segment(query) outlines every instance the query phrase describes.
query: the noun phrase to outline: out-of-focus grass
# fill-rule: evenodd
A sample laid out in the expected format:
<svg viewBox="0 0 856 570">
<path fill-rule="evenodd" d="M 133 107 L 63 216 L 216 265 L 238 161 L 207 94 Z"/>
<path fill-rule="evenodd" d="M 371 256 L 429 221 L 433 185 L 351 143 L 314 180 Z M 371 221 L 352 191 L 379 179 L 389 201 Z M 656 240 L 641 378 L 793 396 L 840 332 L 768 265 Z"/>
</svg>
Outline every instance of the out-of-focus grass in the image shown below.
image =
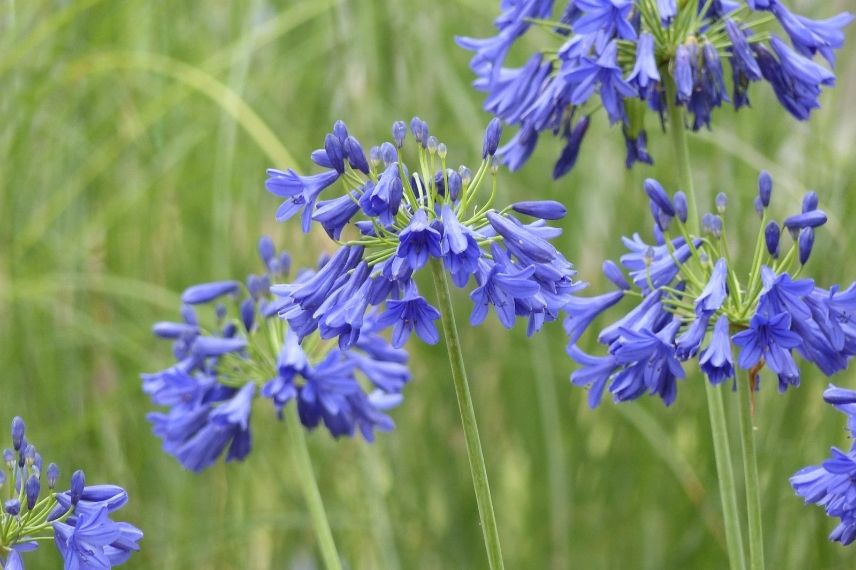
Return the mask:
<svg viewBox="0 0 856 570">
<path fill-rule="evenodd" d="M 138 374 L 168 365 L 169 348 L 149 335 L 150 323 L 174 315 L 180 289 L 197 281 L 234 277 L 257 269 L 253 246 L 260 233 L 270 233 L 305 265 L 330 245 L 321 235 L 302 236 L 295 225 L 272 222 L 276 200 L 262 190 L 266 166 L 310 168 L 307 156 L 336 118 L 343 118 L 363 142 L 386 138 L 391 121 L 420 114 L 449 146 L 453 162 L 474 162 L 487 118 L 469 85 L 468 56 L 452 44 L 454 34 L 488 34 L 494 3 L 397 0 L 240 1 L 225 3 L 82 0 L 62 2 L 4 0 L 0 8 L 0 340 L 3 381 L 0 422 L 22 414 L 43 454 L 66 469 L 85 467 L 90 480 L 126 484 L 133 499 L 123 515 L 146 531 L 143 549 L 128 568 L 307 568 L 315 558 L 313 533 L 288 461 L 283 427 L 263 405 L 253 419 L 255 450 L 245 464 L 216 467 L 197 477 L 160 452 L 143 416 L 150 406 L 139 390 Z M 509 334 L 492 321 L 462 334 L 509 568 L 722 567 L 725 560 L 703 389 L 697 376 L 682 383 L 677 403 L 668 410 L 654 400 L 588 411 L 584 392 L 570 388 L 560 326 L 531 341 L 518 329 Z M 414 380 L 395 416 L 399 428 L 370 447 L 361 441 L 333 441 L 321 432 L 310 436 L 313 458 L 341 550 L 353 568 L 477 568 L 485 565 L 465 451 L 443 349 L 412 344 Z M 852 229 L 856 118 L 849 107 L 856 92 L 856 42 L 850 42 L 838 65 L 839 85 L 807 125 L 787 118 L 765 86 L 753 88 L 753 111 L 716 113 L 716 131 L 691 138 L 697 185 L 708 199 L 721 188 L 732 196 L 727 219 L 733 248 L 750 249 L 757 223 L 751 205 L 757 169 L 768 168 L 777 179 L 773 211 L 779 218 L 796 209 L 803 190 L 816 188 L 832 222 L 818 236 L 811 271 L 823 285 L 855 279 Z M 598 121 L 590 132 L 576 171 L 557 183 L 548 178 L 559 144 L 545 139 L 531 162 L 517 175 L 502 174 L 503 198 L 543 197 L 564 200 L 571 210 L 560 245 L 595 291 L 603 288 L 599 262 L 620 253 L 618 236 L 649 226 L 640 180 L 652 174 L 674 185 L 669 147 L 651 132 L 657 165 L 624 172 L 621 137 Z M 846 445 L 842 419 L 820 402 L 826 379 L 806 368 L 802 387 L 781 396 L 765 385 L 757 418 L 768 559 L 771 568 L 842 568 L 851 566 L 847 550 L 825 542 L 832 522 L 793 496 L 786 477 L 803 464 L 820 461 L 830 444 Z M 847 5 L 841 0 L 800 9 L 826 16 Z M 32 567 L 53 567 L 51 546 L 30 557 Z M 846 372 L 834 380 L 853 387 L 856 379 Z M 466 295 L 458 294 L 460 312 L 469 311 Z"/>
</svg>

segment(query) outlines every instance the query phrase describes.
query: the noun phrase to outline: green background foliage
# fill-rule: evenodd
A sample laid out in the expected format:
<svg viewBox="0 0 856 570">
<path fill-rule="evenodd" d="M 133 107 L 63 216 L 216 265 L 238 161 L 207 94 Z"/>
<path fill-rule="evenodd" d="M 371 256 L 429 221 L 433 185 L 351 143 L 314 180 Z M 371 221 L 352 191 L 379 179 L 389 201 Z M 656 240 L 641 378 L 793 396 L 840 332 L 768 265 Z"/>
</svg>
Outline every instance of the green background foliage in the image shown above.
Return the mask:
<svg viewBox="0 0 856 570">
<path fill-rule="evenodd" d="M 65 481 L 75 467 L 84 467 L 91 482 L 121 482 L 133 497 L 122 515 L 146 531 L 143 548 L 127 568 L 311 568 L 317 559 L 313 533 L 289 458 L 287 433 L 264 401 L 253 416 L 254 451 L 244 464 L 218 465 L 201 475 L 190 474 L 162 452 L 144 417 L 151 406 L 140 390 L 138 375 L 170 364 L 170 347 L 150 336 L 151 323 L 176 316 L 180 290 L 196 282 L 234 277 L 258 270 L 254 243 L 265 232 L 293 253 L 297 264 L 310 264 L 331 245 L 323 234 L 301 235 L 297 222 L 278 226 L 272 217 L 278 201 L 263 190 L 266 166 L 311 168 L 308 155 L 338 117 L 364 142 L 387 139 L 391 121 L 419 114 L 449 147 L 451 164 L 476 163 L 487 116 L 470 84 L 467 54 L 452 42 L 455 34 L 488 35 L 496 2 L 389 0 L 234 1 L 221 3 L 136 0 L 1 0 L 0 5 L 0 335 L 0 423 L 20 413 L 46 460 L 60 463 Z M 533 340 L 519 327 L 508 333 L 491 317 L 484 326 L 462 332 L 508 568 L 723 568 L 726 558 L 703 386 L 695 370 L 680 386 L 678 401 L 668 410 L 655 399 L 588 410 L 583 389 L 570 388 L 562 327 L 555 323 Z M 394 415 L 398 428 L 373 445 L 311 433 L 311 453 L 341 551 L 352 568 L 480 568 L 486 565 L 460 424 L 444 349 L 411 342 L 414 378 Z M 855 207 L 856 39 L 851 38 L 838 65 L 839 84 L 807 125 L 786 116 L 765 84 L 752 88 L 753 110 L 716 112 L 714 131 L 691 136 L 696 182 L 707 209 L 718 190 L 729 192 L 728 235 L 746 265 L 758 227 L 752 205 L 758 169 L 770 169 L 776 182 L 772 212 L 779 219 L 796 210 L 803 190 L 815 188 L 831 221 L 818 237 L 810 270 L 822 285 L 856 280 L 850 219 Z M 655 166 L 624 170 L 622 136 L 599 115 L 591 128 L 575 172 L 556 183 L 549 177 L 560 143 L 545 137 L 530 163 L 517 174 L 501 173 L 501 199 L 552 198 L 570 206 L 559 245 L 596 293 L 606 290 L 599 263 L 620 254 L 619 235 L 651 230 L 641 180 L 653 175 L 676 190 L 668 141 L 649 123 Z M 803 507 L 786 478 L 799 467 L 823 459 L 830 444 L 848 446 L 843 417 L 821 403 L 826 378 L 805 366 L 802 387 L 780 396 L 766 377 L 756 419 L 769 568 L 852 568 L 853 552 L 825 541 L 833 525 L 817 507 Z M 809 15 L 827 16 L 852 5 L 846 0 L 803 2 L 790 4 Z M 57 567 L 51 545 L 27 558 L 33 568 Z M 469 299 L 458 291 L 459 323 L 470 311 Z M 726 397 L 736 441 L 736 395 Z M 839 385 L 856 387 L 851 371 L 834 378 Z"/>
</svg>

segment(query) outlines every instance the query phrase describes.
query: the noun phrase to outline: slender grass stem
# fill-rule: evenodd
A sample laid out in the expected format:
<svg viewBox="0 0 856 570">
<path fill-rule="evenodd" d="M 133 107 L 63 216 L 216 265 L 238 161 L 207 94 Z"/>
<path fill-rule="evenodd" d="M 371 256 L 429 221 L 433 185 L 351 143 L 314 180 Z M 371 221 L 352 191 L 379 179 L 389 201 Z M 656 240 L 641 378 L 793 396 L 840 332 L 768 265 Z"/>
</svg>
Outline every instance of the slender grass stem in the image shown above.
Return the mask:
<svg viewBox="0 0 856 570">
<path fill-rule="evenodd" d="M 734 473 L 722 392 L 720 388 L 705 381 L 710 423 L 726 534 L 726 541 L 731 570 L 744 570 L 746 566 L 744 545 L 741 530 Z M 691 172 L 691 166 L 685 126 L 683 109 L 676 104 L 676 89 L 673 79 L 669 77 L 666 81 L 666 93 L 673 147 L 678 168 L 679 182 L 687 196 L 688 208 L 688 227 L 690 235 L 698 235 L 699 231 L 698 209 Z"/>
<path fill-rule="evenodd" d="M 494 512 L 482 447 L 480 442 L 475 414 L 468 384 L 462 350 L 454 316 L 449 287 L 445 271 L 439 258 L 430 261 L 441 319 L 442 327 L 446 341 L 454 386 L 464 431 L 471 472 L 490 569 L 497 570 L 504 568 L 501 551 L 498 529 Z"/>
<path fill-rule="evenodd" d="M 296 466 L 306 502 L 314 525 L 324 563 L 328 570 L 341 570 L 342 566 L 312 467 L 303 426 L 300 422 L 296 410 L 291 410 L 292 413 L 286 413 L 287 429 L 290 435 L 292 459 Z"/>
<path fill-rule="evenodd" d="M 762 526 L 760 490 L 755 447 L 751 393 L 753 383 L 750 377 L 743 381 L 738 381 L 739 409 L 740 426 L 744 469 L 746 501 L 748 516 L 749 566 L 751 570 L 762 570 L 764 566 L 764 556 Z"/>
</svg>

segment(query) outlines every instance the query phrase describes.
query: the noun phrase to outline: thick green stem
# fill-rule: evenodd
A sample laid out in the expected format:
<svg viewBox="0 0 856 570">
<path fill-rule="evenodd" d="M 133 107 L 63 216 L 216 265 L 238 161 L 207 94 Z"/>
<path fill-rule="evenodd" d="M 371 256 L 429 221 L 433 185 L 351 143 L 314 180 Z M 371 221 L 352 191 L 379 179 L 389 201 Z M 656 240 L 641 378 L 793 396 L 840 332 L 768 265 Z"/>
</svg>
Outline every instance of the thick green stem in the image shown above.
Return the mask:
<svg viewBox="0 0 856 570">
<path fill-rule="evenodd" d="M 689 233 L 693 235 L 699 235 L 699 223 L 698 208 L 692 179 L 688 144 L 686 134 L 683 108 L 676 104 L 676 88 L 674 82 L 670 77 L 666 79 L 666 92 L 669 114 L 669 123 L 668 128 L 671 134 L 675 158 L 678 168 L 680 189 L 686 193 L 688 205 L 688 224 Z"/>
<path fill-rule="evenodd" d="M 710 423 L 726 534 L 727 549 L 732 570 L 745 570 L 745 555 L 741 530 L 734 473 L 721 388 L 705 381 Z M 666 93 L 670 122 L 668 127 L 672 134 L 673 148 L 678 167 L 679 183 L 687 196 L 688 208 L 688 227 L 690 235 L 698 235 L 699 231 L 698 207 L 694 189 L 684 118 L 684 109 L 676 104 L 676 88 L 672 78 L 666 78 Z"/>
<path fill-rule="evenodd" d="M 714 450 L 726 535 L 726 541 L 731 570 L 745 570 L 745 556 L 738 509 L 737 495 L 722 394 L 720 387 L 705 381 L 712 437 L 714 445 Z"/>
<path fill-rule="evenodd" d="M 740 410 L 740 425 L 745 482 L 746 503 L 748 514 L 749 557 L 751 570 L 762 570 L 764 566 L 764 560 L 761 507 L 759 480 L 755 447 L 751 394 L 752 382 L 747 377 L 746 381 L 738 381 L 739 404 Z"/>
<path fill-rule="evenodd" d="M 286 413 L 287 429 L 290 434 L 292 459 L 296 466 L 306 502 L 314 525 L 324 563 L 328 570 L 341 570 L 342 566 L 333 537 L 321 496 L 313 471 L 309 454 L 303 425 L 300 423 L 296 410 L 291 410 L 291 413 Z"/>
<path fill-rule="evenodd" d="M 447 277 L 441 261 L 433 258 L 430 263 L 436 292 L 438 305 L 452 373 L 452 377 L 464 431 L 471 472 L 490 569 L 497 570 L 504 568 L 497 525 L 492 502 L 484 458 L 479 436 L 475 414 L 467 380 L 461 345 L 455 321 Z"/>
</svg>

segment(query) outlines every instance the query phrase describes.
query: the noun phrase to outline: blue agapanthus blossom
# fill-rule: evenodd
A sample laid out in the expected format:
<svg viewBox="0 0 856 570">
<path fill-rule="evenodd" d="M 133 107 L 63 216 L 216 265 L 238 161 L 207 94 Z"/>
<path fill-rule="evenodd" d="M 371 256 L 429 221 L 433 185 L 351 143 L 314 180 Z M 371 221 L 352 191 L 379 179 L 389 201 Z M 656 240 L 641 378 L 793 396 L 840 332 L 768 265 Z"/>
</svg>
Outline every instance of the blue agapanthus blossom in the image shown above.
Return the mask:
<svg viewBox="0 0 856 570">
<path fill-rule="evenodd" d="M 73 472 L 68 490 L 59 491 L 60 471 L 55 463 L 44 465 L 42 457 L 33 444 L 27 440 L 24 421 L 16 416 L 11 423 L 12 448 L 3 450 L 3 467 L 0 471 L 0 494 L 2 498 L 2 511 L 0 515 L 0 568 L 7 570 L 22 570 L 27 553 L 37 549 L 43 541 L 53 540 L 62 559 L 64 570 L 99 570 L 121 565 L 139 548 L 138 543 L 144 535 L 141 531 L 129 523 L 113 521 L 111 515 L 128 503 L 128 493 L 121 487 L 109 484 L 87 485 L 83 471 Z"/>
<path fill-rule="evenodd" d="M 300 345 L 297 332 L 289 329 L 277 315 L 286 303 L 270 295 L 271 281 L 286 278 L 290 269 L 290 257 L 285 252 L 277 253 L 272 241 L 265 236 L 259 242 L 259 253 L 266 269 L 263 275 L 250 275 L 243 284 L 236 281 L 209 282 L 187 288 L 182 295 L 181 322 L 159 322 L 152 327 L 156 336 L 171 340 L 177 363 L 159 372 L 142 375 L 143 388 L 155 405 L 168 407 L 167 411 L 148 414 L 154 433 L 163 440 L 163 448 L 186 468 L 198 472 L 212 465 L 225 452 L 227 461 L 242 460 L 250 453 L 252 444 L 250 423 L 253 404 L 259 397 L 268 400 L 281 418 L 288 403 L 294 401 L 302 424 L 311 429 L 322 423 L 334 437 L 360 435 L 372 442 L 375 430 L 390 431 L 395 425 L 385 411 L 401 403 L 403 387 L 410 379 L 406 352 L 393 347 L 377 333 L 379 326 L 376 313 L 365 314 L 360 329 L 346 348 L 314 337 Z M 300 286 L 313 282 L 339 260 L 324 258 L 317 269 L 298 271 L 295 283 Z"/>
<path fill-rule="evenodd" d="M 828 376 L 845 369 L 856 350 L 856 283 L 843 291 L 836 286 L 824 290 L 809 278 L 798 278 L 812 251 L 815 229 L 826 222 L 826 214 L 817 208 L 817 195 L 810 191 L 803 201 L 801 212 L 786 218 L 781 226 L 767 217 L 773 180 L 762 172 L 756 206 L 762 219 L 748 278 L 741 280 L 734 264 L 736 257 L 729 253 L 723 220 L 728 205 L 724 193 L 716 197 L 717 212 L 702 216 L 702 235 L 692 235 L 688 228 L 687 199 L 680 191 L 671 197 L 655 179 L 644 182 L 653 216 L 655 243 L 646 243 L 638 234 L 623 240 L 628 252 L 619 259 L 627 275 L 611 262 L 604 265 L 605 274 L 618 290 L 596 297 L 577 297 L 568 305 L 565 325 L 569 338 L 568 353 L 581 367 L 570 376 L 573 384 L 590 388 L 589 405 L 597 407 L 606 388 L 616 401 L 633 400 L 646 393 L 659 396 L 668 406 L 676 399 L 677 381 L 685 378 L 684 363 L 695 359 L 710 382 L 716 385 L 735 377 L 737 368 L 747 371 L 748 380 L 756 389 L 760 371 L 767 367 L 777 378 L 780 391 L 799 384 L 800 376 L 795 354 L 812 363 Z M 599 332 L 598 341 L 607 348 L 601 357 L 584 353 L 576 343 L 597 316 L 624 299 L 635 301 L 635 306 Z M 782 228 L 792 237 L 788 252 L 781 253 Z"/>
<path fill-rule="evenodd" d="M 834 447 L 831 450 L 831 457 L 820 465 L 803 468 L 791 477 L 790 482 L 797 494 L 808 503 L 813 503 L 825 508 L 827 515 L 841 520 L 829 536 L 830 540 L 839 542 L 844 545 L 851 544 L 856 538 L 856 442 L 847 452 Z M 851 438 L 856 438 L 856 391 L 841 388 L 831 385 L 824 393 L 824 400 L 848 416 L 848 428 Z"/>
<path fill-rule="evenodd" d="M 527 319 L 529 335 L 540 329 L 544 322 L 555 321 L 580 284 L 573 281 L 574 267 L 548 242 L 561 233 L 544 222 L 561 218 L 567 210 L 555 201 L 521 202 L 496 210 L 497 178 L 493 158 L 502 135 L 499 120 L 493 120 L 485 132 L 481 164 L 475 173 L 463 165 L 457 171 L 447 167 L 447 147 L 430 133 L 427 123 L 416 117 L 410 123 L 417 161 L 412 168 L 405 163 L 407 126 L 399 121 L 392 126 L 392 140 L 370 148 L 368 154 L 340 120 L 326 136 L 323 148 L 312 153 L 312 161 L 325 170 L 318 174 L 302 175 L 293 170 L 269 170 L 266 185 L 270 192 L 285 199 L 276 216 L 281 222 L 300 213 L 306 232 L 317 222 L 341 247 L 313 277 L 293 283 L 273 286 L 270 290 L 279 297 L 278 312 L 300 340 L 317 331 L 321 339 L 337 339 L 343 351 L 355 345 L 366 328 L 391 328 L 393 346 L 402 347 L 412 332 L 429 344 L 440 340 L 435 322 L 441 315 L 420 293 L 413 276 L 428 263 L 440 264 L 459 288 L 474 282 L 470 295 L 473 302 L 470 324 L 480 325 L 492 307 L 502 325 L 510 328 L 518 317 Z M 489 192 L 479 194 L 483 186 L 490 186 Z"/>
<path fill-rule="evenodd" d="M 737 109 L 749 105 L 748 90 L 751 83 L 766 80 L 784 108 L 799 120 L 805 120 L 818 105 L 822 88 L 835 85 L 835 53 L 844 43 L 843 29 L 854 19 L 846 12 L 824 20 L 813 20 L 793 13 L 781 0 L 655 0 L 570 0 L 556 3 L 552 0 L 502 0 L 502 14 L 494 21 L 499 33 L 484 39 L 458 37 L 458 44 L 474 53 L 470 66 L 477 76 L 474 86 L 487 94 L 484 108 L 509 124 L 520 126 L 516 135 L 497 154 L 502 162 L 517 170 L 533 152 L 540 134 L 548 130 L 564 138 L 566 144 L 555 166 L 554 177 L 559 177 L 574 167 L 591 115 L 602 108 L 611 124 L 621 124 L 627 150 L 626 167 L 636 162 L 653 162 L 647 149 L 646 114 L 653 112 L 665 128 L 667 107 L 678 105 L 692 115 L 691 128 L 710 127 L 712 111 L 727 102 Z M 519 67 L 509 65 L 509 55 L 518 39 L 534 26 L 541 35 L 543 46 Z M 770 22 L 777 21 L 784 37 L 770 33 Z M 815 62 L 818 53 L 828 64 L 828 68 Z M 727 86 L 725 61 L 730 69 L 730 91 Z"/>
</svg>

